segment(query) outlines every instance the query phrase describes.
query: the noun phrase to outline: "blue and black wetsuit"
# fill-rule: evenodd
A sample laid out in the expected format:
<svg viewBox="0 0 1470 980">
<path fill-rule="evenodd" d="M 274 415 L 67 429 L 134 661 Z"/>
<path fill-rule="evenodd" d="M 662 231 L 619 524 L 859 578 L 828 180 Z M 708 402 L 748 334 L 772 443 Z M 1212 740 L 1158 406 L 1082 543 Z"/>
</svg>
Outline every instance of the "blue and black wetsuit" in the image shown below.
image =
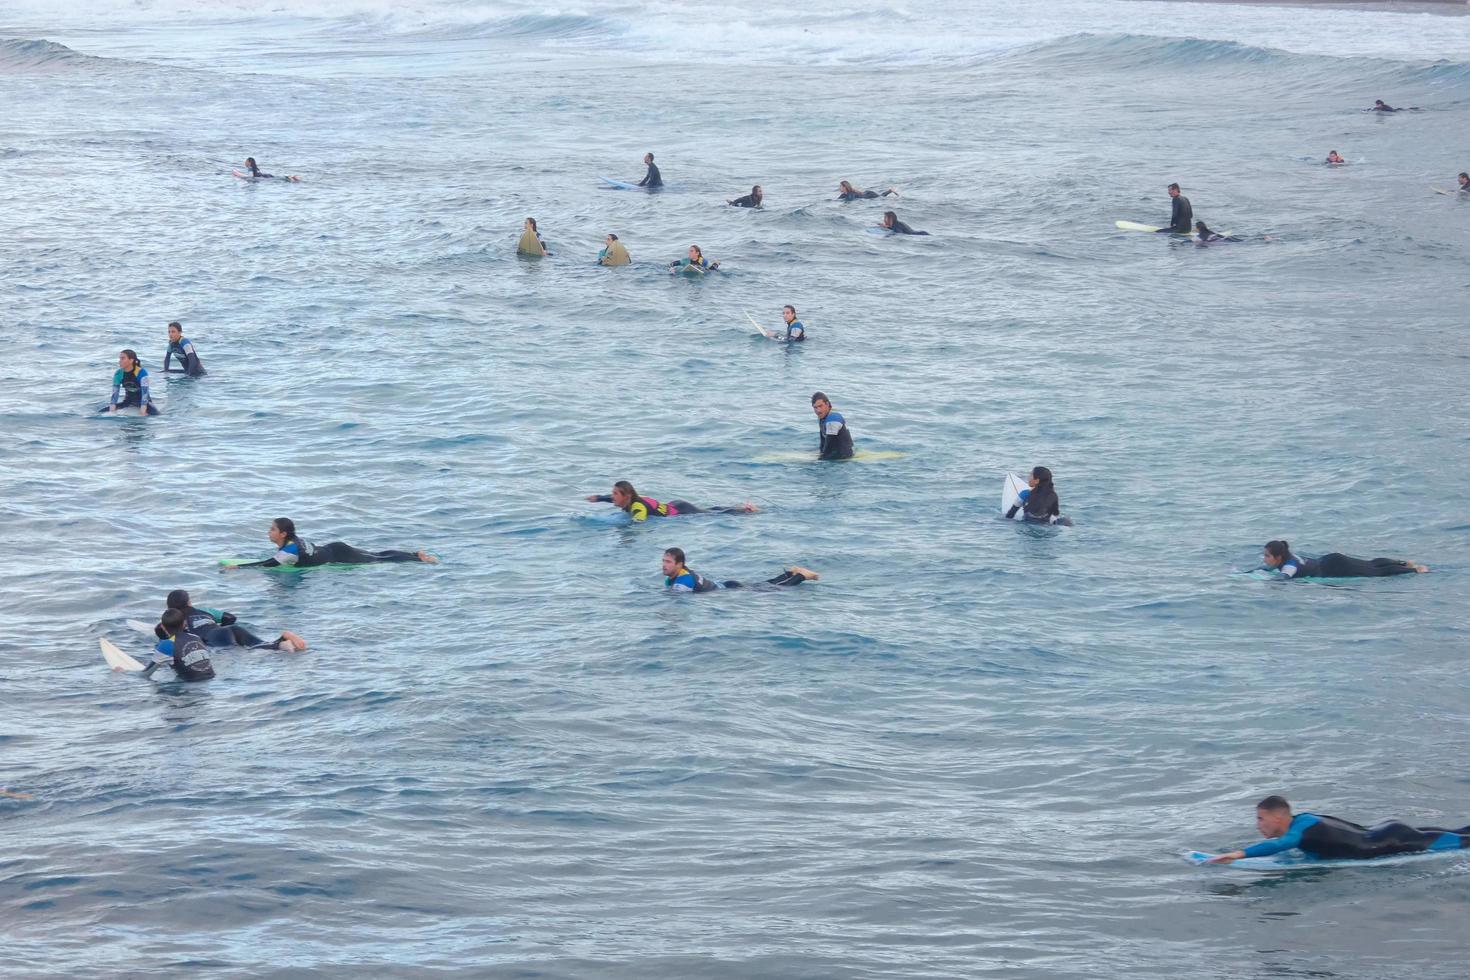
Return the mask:
<svg viewBox="0 0 1470 980">
<path fill-rule="evenodd" d="M 1338 553 L 1329 553 L 1315 559 L 1290 554 L 1276 570 L 1285 578 L 1325 578 L 1380 577 L 1412 573 L 1417 571 L 1413 565 L 1401 560 L 1384 558 L 1362 559 Z"/>
<path fill-rule="evenodd" d="M 761 202 L 757 200 L 753 194 L 748 194 L 728 201 L 729 206 L 743 208 L 761 208 Z"/>
<path fill-rule="evenodd" d="M 179 678 L 185 681 L 200 681 L 209 679 L 215 676 L 205 645 L 199 636 L 184 629 L 163 639 L 158 646 L 159 651 L 170 659 L 156 662 L 144 671 L 146 675 L 151 675 L 152 671 L 164 663 L 169 663 Z"/>
<path fill-rule="evenodd" d="M 650 188 L 658 188 L 663 186 L 660 172 L 658 168 L 654 163 L 650 162 L 647 166 L 647 171 L 645 177 L 639 182 L 638 186 Z"/>
<path fill-rule="evenodd" d="M 819 427 L 819 459 L 827 460 L 848 459 L 854 455 L 853 440 L 842 415 L 833 409 L 824 418 L 818 419 Z"/>
<path fill-rule="evenodd" d="M 1294 816 L 1287 832 L 1282 837 L 1259 842 L 1243 849 L 1246 857 L 1262 857 L 1297 848 L 1313 859 L 1368 859 L 1395 854 L 1470 848 L 1470 826 L 1452 830 L 1431 827 L 1417 828 L 1399 821 L 1387 821 L 1369 828 L 1338 818 L 1299 812 Z"/>
<path fill-rule="evenodd" d="M 181 337 L 179 341 L 171 341 L 165 355 L 163 363 L 163 372 L 168 373 L 184 373 L 189 377 L 199 377 L 207 374 L 193 345 L 187 338 Z M 172 357 L 177 357 L 182 367 L 175 370 L 170 370 L 170 362 Z"/>
<path fill-rule="evenodd" d="M 805 332 L 803 324 L 798 320 L 793 320 L 787 327 L 787 331 L 783 340 L 789 343 L 797 343 L 804 342 L 805 338 Z"/>
<path fill-rule="evenodd" d="M 152 402 L 148 372 L 138 363 L 131 372 L 120 368 L 114 373 L 112 393 L 109 404 L 100 411 L 106 411 L 110 408 L 121 409 L 146 407 L 147 414 L 156 416 L 160 412 Z"/>
<path fill-rule="evenodd" d="M 885 227 L 892 233 L 899 234 L 921 236 L 927 236 L 930 234 L 926 231 L 918 231 L 913 229 L 905 223 L 901 221 L 895 220 L 893 224 Z"/>
<path fill-rule="evenodd" d="M 329 564 L 361 564 L 391 562 L 418 562 L 422 560 L 416 553 L 396 550 L 368 552 L 340 542 L 330 542 L 317 547 L 304 539 L 292 538 L 282 545 L 272 558 L 256 562 L 246 563 L 236 567 L 274 567 L 285 566 L 305 568 Z"/>
<path fill-rule="evenodd" d="M 1014 518 L 1017 512 L 1024 507 L 1023 519 L 1028 522 L 1037 523 L 1057 523 L 1060 517 L 1059 498 L 1053 486 L 1048 484 L 1021 491 L 1019 495 L 1021 503 L 1012 506 L 1005 515 L 1009 519 Z"/>
<path fill-rule="evenodd" d="M 669 517 L 701 513 L 744 513 L 744 507 L 720 507 L 702 508 L 682 500 L 672 500 L 665 502 L 646 496 L 640 496 L 632 501 L 625 510 L 635 522 L 642 522 L 650 518 Z M 609 495 L 597 495 L 595 502 L 611 503 L 614 499 Z"/>
<path fill-rule="evenodd" d="M 666 577 L 665 586 L 671 591 L 685 593 L 704 593 L 724 589 L 736 589 L 765 586 L 793 586 L 802 584 L 807 577 L 796 571 L 785 571 L 769 580 L 749 586 L 733 579 L 719 584 L 709 580 L 685 567 L 681 567 L 673 577 Z"/>
</svg>

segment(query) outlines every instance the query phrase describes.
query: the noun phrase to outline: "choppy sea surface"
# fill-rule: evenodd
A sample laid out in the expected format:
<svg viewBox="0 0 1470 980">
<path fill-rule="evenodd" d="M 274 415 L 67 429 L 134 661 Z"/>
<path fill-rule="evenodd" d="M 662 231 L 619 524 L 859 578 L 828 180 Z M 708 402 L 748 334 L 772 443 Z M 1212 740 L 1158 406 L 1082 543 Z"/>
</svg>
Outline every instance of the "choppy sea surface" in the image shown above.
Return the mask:
<svg viewBox="0 0 1470 980">
<path fill-rule="evenodd" d="M 1111 1 L 920 6 L 853 0 L 830 8 L 590 1 L 561 9 L 494 3 L 98 3 L 65 7 L 24 0 L 0 9 L 0 284 L 8 365 L 0 461 L 5 560 L 0 563 L 0 782 L 32 799 L 0 799 L 0 903 L 6 976 L 1010 977 L 1462 977 L 1470 860 L 1266 876 L 1188 867 L 1178 854 L 1253 841 L 1252 803 L 1269 792 L 1346 819 L 1469 822 L 1466 584 L 1470 201 L 1433 193 L 1470 165 L 1470 17 Z M 306 654 L 217 652 L 215 680 L 195 685 L 107 672 L 98 637 L 145 657 L 147 640 L 127 629 L 179 586 L 266 634 L 289 627 L 312 642 Z M 221 575 L 217 559 L 268 555 L 267 523 L 280 515 L 313 540 L 434 551 L 443 564 Z M 1276 536 L 1302 551 L 1416 558 L 1433 574 L 1354 583 L 1277 585 L 1244 575 Z M 676 597 L 662 591 L 660 552 L 675 545 L 708 577 L 757 580 L 795 562 L 824 576 L 798 589 Z M 1002 473 L 1048 464 L 1074 528 L 1030 529 L 998 518 Z M 583 498 L 624 478 L 652 496 L 762 510 L 628 525 Z M 122 347 L 140 351 L 164 414 L 148 421 L 95 419 Z M 1164 223 L 1176 179 L 1203 220 L 1246 240 L 1214 247 L 1114 230 L 1114 219 Z M 826 390 L 873 461 L 818 465 L 810 393 Z M 197 381 L 159 375 L 168 320 L 181 320 L 210 373 Z M 772 326 L 794 303 L 811 340 L 792 350 L 757 337 L 743 311 Z M 637 178 L 651 150 L 671 187 L 658 195 L 602 190 L 598 177 Z M 692 242 L 724 269 L 698 282 L 664 273 Z M 887 207 L 930 238 L 879 238 L 864 232 Z M 604 234 L 619 233 L 636 264 L 605 270 L 592 263 Z M 524 217 L 536 216 L 554 257 L 515 256 Z M 903 196 L 849 205 L 832 200 L 841 178 Z M 300 184 L 232 178 L 245 155 Z M 756 182 L 767 191 L 763 211 L 721 207 Z M 1374 97 L 1421 112 L 1367 116 Z"/>
</svg>

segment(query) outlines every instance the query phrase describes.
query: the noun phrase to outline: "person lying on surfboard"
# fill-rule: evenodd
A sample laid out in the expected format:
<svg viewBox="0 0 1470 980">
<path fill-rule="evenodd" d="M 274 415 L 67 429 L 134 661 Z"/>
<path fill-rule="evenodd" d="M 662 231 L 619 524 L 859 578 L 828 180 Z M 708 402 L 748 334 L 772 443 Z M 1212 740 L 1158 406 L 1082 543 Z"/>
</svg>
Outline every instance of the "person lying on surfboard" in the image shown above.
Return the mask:
<svg viewBox="0 0 1470 980">
<path fill-rule="evenodd" d="M 244 164 L 248 171 L 251 179 L 274 179 L 275 175 L 262 172 L 253 157 L 247 157 Z M 280 178 L 292 182 L 300 182 L 300 176 L 285 176 Z"/>
<path fill-rule="evenodd" d="M 820 578 L 817 572 L 798 566 L 792 566 L 773 578 L 751 586 L 732 580 L 719 583 L 709 580 L 687 568 L 685 552 L 679 548 L 669 548 L 662 554 L 662 572 L 665 577 L 665 588 L 675 593 L 706 593 L 722 589 L 737 589 L 767 585 L 772 586 L 795 586 L 807 581 L 814 581 Z"/>
<path fill-rule="evenodd" d="M 1240 237 L 1220 234 L 1209 229 L 1203 221 L 1199 220 L 1195 222 L 1194 230 L 1201 244 L 1206 244 L 1212 242 L 1238 242 L 1242 240 Z"/>
<path fill-rule="evenodd" d="M 843 201 L 850 201 L 862 199 L 869 199 L 890 196 L 899 196 L 899 192 L 893 187 L 881 192 L 856 188 L 847 180 L 840 180 L 838 200 Z"/>
<path fill-rule="evenodd" d="M 899 220 L 895 211 L 885 211 L 880 227 L 896 234 L 927 236 L 929 232 L 916 230 Z"/>
<path fill-rule="evenodd" d="M 1188 198 L 1183 196 L 1178 183 L 1172 183 L 1167 186 L 1167 191 L 1172 201 L 1171 219 L 1168 226 L 1157 229 L 1157 233 L 1190 234 L 1192 229 L 1192 207 Z"/>
<path fill-rule="evenodd" d="M 1325 162 L 1330 165 L 1346 164 L 1348 162 L 1335 150 L 1331 150 L 1327 156 Z"/>
<path fill-rule="evenodd" d="M 1268 856 L 1295 848 L 1314 859 L 1369 859 L 1397 854 L 1470 848 L 1470 825 L 1453 830 L 1431 827 L 1418 828 L 1396 820 L 1385 821 L 1370 828 L 1334 817 L 1303 812 L 1293 815 L 1289 802 L 1278 794 L 1264 798 L 1256 807 L 1256 824 L 1265 840 L 1241 849 L 1221 854 L 1209 860 L 1210 864 L 1227 864 L 1242 858 Z"/>
<path fill-rule="evenodd" d="M 693 268 L 703 271 L 716 271 L 719 267 L 719 261 L 710 263 L 703 256 L 699 246 L 691 244 L 688 251 L 688 257 L 671 263 L 669 267 L 670 272 L 681 272 Z"/>
<path fill-rule="evenodd" d="M 763 188 L 757 184 L 752 187 L 751 192 L 747 195 L 733 199 L 727 199 L 726 203 L 732 207 L 747 208 L 760 208 L 763 200 Z"/>
<path fill-rule="evenodd" d="M 838 460 L 851 458 L 854 454 L 853 442 L 850 431 L 847 427 L 843 416 L 833 410 L 830 400 L 823 392 L 818 391 L 811 396 L 812 409 L 819 422 L 819 460 Z"/>
<path fill-rule="evenodd" d="M 285 566 L 302 568 L 331 564 L 360 564 L 390 562 L 414 562 L 437 563 L 438 559 L 424 551 L 410 552 L 394 550 L 367 552 L 339 541 L 316 546 L 297 536 L 294 522 L 287 518 L 276 518 L 269 527 L 268 537 L 279 550 L 270 558 L 260 561 L 223 566 L 227 568 L 269 567 Z"/>
<path fill-rule="evenodd" d="M 1310 577 L 1319 578 L 1381 577 L 1412 573 L 1429 573 L 1429 567 L 1412 561 L 1386 558 L 1362 559 L 1339 553 L 1327 553 L 1316 559 L 1296 556 L 1285 540 L 1268 541 L 1263 550 L 1263 562 L 1265 570 L 1277 572 L 1285 579 Z"/>
<path fill-rule="evenodd" d="M 649 151 L 642 160 L 648 169 L 645 176 L 636 186 L 645 187 L 651 189 L 664 186 L 658 168 L 654 163 L 654 155 Z"/>
<path fill-rule="evenodd" d="M 611 503 L 630 515 L 634 522 L 643 522 L 650 518 L 667 517 L 701 513 L 754 513 L 759 509 L 749 502 L 736 506 L 729 506 L 702 508 L 683 500 L 672 500 L 661 502 L 654 498 L 639 495 L 631 483 L 625 480 L 615 482 L 609 495 L 590 495 L 585 499 L 589 502 Z"/>
<path fill-rule="evenodd" d="M 307 649 L 307 642 L 298 634 L 283 630 L 276 641 L 264 641 L 237 623 L 236 617 L 229 612 L 192 606 L 189 593 L 181 588 L 170 592 L 166 598 L 166 609 L 177 609 L 183 612 L 185 619 L 185 628 L 199 637 L 206 646 L 214 647 L 237 646 L 255 649 L 275 649 L 296 653 Z M 168 656 L 172 654 L 171 647 L 165 649 L 167 633 L 161 621 L 154 631 L 160 642 L 157 649 Z"/>
</svg>

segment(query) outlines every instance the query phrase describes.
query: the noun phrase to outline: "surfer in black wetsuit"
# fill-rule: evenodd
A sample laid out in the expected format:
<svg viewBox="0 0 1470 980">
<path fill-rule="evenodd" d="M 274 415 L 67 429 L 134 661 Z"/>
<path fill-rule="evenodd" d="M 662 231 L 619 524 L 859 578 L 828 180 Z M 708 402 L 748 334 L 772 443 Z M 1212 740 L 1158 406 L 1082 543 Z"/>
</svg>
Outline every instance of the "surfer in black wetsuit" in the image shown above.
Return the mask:
<svg viewBox="0 0 1470 980">
<path fill-rule="evenodd" d="M 187 590 L 178 589 L 170 592 L 165 600 L 167 609 L 178 609 L 185 615 L 184 627 L 199 637 L 206 645 L 211 647 L 238 646 L 256 649 L 276 649 L 292 652 L 304 651 L 308 644 L 300 635 L 284 630 L 276 641 L 264 641 L 237 623 L 236 617 L 231 613 L 220 610 L 193 607 Z M 162 642 L 167 640 L 167 632 L 161 621 L 155 628 L 155 634 Z M 172 653 L 160 643 L 159 652 Z"/>
<path fill-rule="evenodd" d="M 171 665 L 178 677 L 185 681 L 203 681 L 215 676 L 205 645 L 200 637 L 185 628 L 185 614 L 180 609 L 167 609 L 163 615 L 161 624 L 165 634 L 163 642 L 168 644 L 168 654 L 162 654 L 144 672 L 145 676 L 151 675 L 154 670 L 165 664 Z"/>
<path fill-rule="evenodd" d="M 650 152 L 645 154 L 643 161 L 647 168 L 645 177 L 639 182 L 637 186 L 649 188 L 658 188 L 663 186 L 660 172 L 654 161 L 654 155 Z"/>
<path fill-rule="evenodd" d="M 733 207 L 746 208 L 761 208 L 763 200 L 763 188 L 759 185 L 754 185 L 748 195 L 736 198 L 731 200 L 727 200 L 727 204 Z"/>
<path fill-rule="evenodd" d="M 1265 857 L 1296 847 L 1312 859 L 1369 859 L 1398 854 L 1470 848 L 1470 826 L 1450 830 L 1433 827 L 1415 827 L 1393 819 L 1368 828 L 1336 817 L 1306 813 L 1293 815 L 1289 802 L 1279 795 L 1271 795 L 1256 805 L 1256 820 L 1259 831 L 1267 839 L 1245 848 L 1218 855 L 1209 861 L 1213 864 L 1226 864 L 1246 857 Z"/>
<path fill-rule="evenodd" d="M 1183 196 L 1177 183 L 1172 183 L 1166 188 L 1172 201 L 1171 221 L 1168 227 L 1157 229 L 1158 233 L 1190 234 L 1192 229 L 1192 207 L 1188 198 Z"/>
<path fill-rule="evenodd" d="M 1029 489 L 1021 494 L 1021 502 L 1011 507 L 1005 515 L 1007 519 L 1013 519 L 1018 512 L 1024 508 L 1024 520 L 1031 523 L 1061 524 L 1070 525 L 1071 521 L 1060 516 L 1058 495 L 1054 487 L 1052 474 L 1047 466 L 1035 466 L 1032 470 L 1028 479 Z"/>
<path fill-rule="evenodd" d="M 1242 240 L 1240 237 L 1223 235 L 1210 230 L 1203 221 L 1196 221 L 1193 227 L 1201 245 L 1213 242 L 1238 242 Z"/>
<path fill-rule="evenodd" d="M 821 391 L 812 394 L 811 400 L 813 411 L 819 421 L 819 459 L 826 460 L 850 459 L 854 454 L 853 441 L 843 416 L 833 410 L 829 398 Z"/>
<path fill-rule="evenodd" d="M 881 227 L 895 234 L 926 236 L 930 234 L 926 231 L 915 230 L 897 218 L 896 211 L 885 211 Z"/>
<path fill-rule="evenodd" d="M 701 513 L 753 513 L 759 509 L 750 503 L 733 506 L 702 508 L 682 500 L 671 500 L 663 503 L 654 498 L 639 495 L 629 481 L 621 480 L 615 483 L 610 495 L 590 495 L 585 499 L 590 502 L 611 503 L 630 515 L 635 522 L 641 522 L 650 518 L 678 516 Z"/>
<path fill-rule="evenodd" d="M 820 578 L 817 572 L 798 566 L 792 566 L 773 578 L 752 586 L 747 586 L 738 581 L 730 580 L 720 583 L 709 580 L 687 568 L 684 550 L 677 548 L 669 548 L 664 552 L 662 560 L 662 571 L 665 577 L 665 586 L 669 591 L 684 593 L 703 593 L 715 591 L 721 588 L 728 589 L 753 588 L 765 585 L 776 586 L 795 586 L 807 581 L 814 581 Z"/>
<path fill-rule="evenodd" d="M 1399 110 L 1386 104 L 1383 100 L 1377 99 L 1371 109 L 1364 111 L 1391 113 L 1399 111 Z"/>
<path fill-rule="evenodd" d="M 181 325 L 177 322 L 170 322 L 167 327 L 169 343 L 163 362 L 163 373 L 183 373 L 190 377 L 200 377 L 206 374 L 201 361 L 192 343 L 183 337 Z M 182 367 L 176 369 L 170 369 L 171 359 L 177 357 Z"/>
<path fill-rule="evenodd" d="M 899 196 L 899 192 L 892 187 L 880 193 L 875 191 L 855 188 L 848 180 L 841 180 L 839 188 L 839 193 L 837 199 L 841 201 L 849 201 L 885 197 L 890 195 Z"/>
<path fill-rule="evenodd" d="M 1348 162 L 1335 150 L 1331 150 L 1327 156 L 1325 162 L 1329 165 L 1338 165 L 1345 164 Z"/>
<path fill-rule="evenodd" d="M 287 518 L 276 518 L 271 525 L 267 536 L 279 549 L 270 559 L 225 567 L 241 568 L 286 566 L 303 568 L 331 564 L 359 564 L 393 562 L 414 562 L 437 563 L 438 559 L 424 551 L 410 552 L 395 550 L 367 552 L 339 541 L 317 546 L 297 536 L 294 522 Z"/>
<path fill-rule="evenodd" d="M 1457 175 L 1458 191 L 1464 193 L 1470 193 L 1470 173 L 1462 172 Z"/>
<path fill-rule="evenodd" d="M 1338 553 L 1329 553 L 1315 559 L 1296 556 L 1285 540 L 1273 540 L 1264 545 L 1263 558 L 1265 568 L 1277 572 L 1284 578 L 1307 578 L 1383 577 L 1412 573 L 1427 573 L 1430 568 L 1417 562 L 1386 558 L 1362 559 Z"/>
</svg>

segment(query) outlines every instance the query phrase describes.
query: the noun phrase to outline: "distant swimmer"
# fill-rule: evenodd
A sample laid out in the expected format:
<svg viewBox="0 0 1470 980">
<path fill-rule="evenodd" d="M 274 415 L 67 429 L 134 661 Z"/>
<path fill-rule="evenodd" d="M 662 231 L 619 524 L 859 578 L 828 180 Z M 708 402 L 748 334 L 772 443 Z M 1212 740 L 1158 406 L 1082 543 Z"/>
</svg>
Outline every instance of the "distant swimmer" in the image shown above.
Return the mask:
<svg viewBox="0 0 1470 980">
<path fill-rule="evenodd" d="M 1170 224 L 1166 227 L 1157 229 L 1158 233 L 1170 233 L 1187 235 L 1191 233 L 1193 216 L 1191 203 L 1188 198 L 1183 196 L 1177 183 L 1172 183 L 1167 186 L 1167 191 L 1172 201 L 1172 207 Z"/>
<path fill-rule="evenodd" d="M 1044 466 L 1034 466 L 1028 478 L 1028 489 L 1019 494 L 1020 502 L 1012 506 L 1004 516 L 1013 520 L 1019 511 L 1023 511 L 1023 518 L 1026 522 L 1071 525 L 1071 520 L 1060 515 L 1059 498 L 1053 484 L 1053 477 L 1049 468 Z"/>
<path fill-rule="evenodd" d="M 134 408 L 140 416 L 160 414 L 159 409 L 152 403 L 148 371 L 142 367 L 134 350 L 126 348 L 120 352 L 118 360 L 119 366 L 113 377 L 111 401 L 99 412 L 104 413 L 115 413 Z"/>
<path fill-rule="evenodd" d="M 293 520 L 286 518 L 276 518 L 268 530 L 269 539 L 278 549 L 274 556 L 265 560 L 230 566 L 236 568 L 285 566 L 303 568 L 331 564 L 354 564 L 412 562 L 437 563 L 438 559 L 422 550 L 415 552 L 392 550 L 373 552 L 364 551 L 341 542 L 329 542 L 318 547 L 298 537 Z"/>
<path fill-rule="evenodd" d="M 168 654 L 164 654 L 145 670 L 145 676 L 150 675 L 158 667 L 166 664 L 171 665 L 178 677 L 185 681 L 204 681 L 215 676 L 206 646 L 200 637 L 185 628 L 185 615 L 180 609 L 167 609 L 163 615 L 161 625 L 165 634 L 162 643 L 168 643 Z"/>
<path fill-rule="evenodd" d="M 787 328 L 786 334 L 782 337 L 775 338 L 790 343 L 801 343 L 806 339 L 804 326 L 797 318 L 795 307 L 789 304 L 782 307 L 782 316 Z"/>
<path fill-rule="evenodd" d="M 1194 230 L 1201 244 L 1216 242 L 1238 242 L 1243 240 L 1239 237 L 1217 233 L 1208 228 L 1203 221 L 1195 221 Z"/>
<path fill-rule="evenodd" d="M 616 234 L 610 233 L 605 238 L 603 247 L 598 254 L 598 264 L 604 266 L 619 266 L 631 264 L 631 258 L 626 248 L 621 242 Z"/>
<path fill-rule="evenodd" d="M 163 362 L 163 373 L 183 373 L 190 377 L 200 377 L 207 374 L 192 343 L 183 337 L 181 325 L 177 322 L 170 322 L 167 327 L 169 342 Z M 171 359 L 177 357 L 181 366 L 175 370 L 170 368 Z"/>
<path fill-rule="evenodd" d="M 1464 193 L 1470 193 L 1470 173 L 1462 172 L 1457 175 L 1458 191 Z"/>
<path fill-rule="evenodd" d="M 622 480 L 615 483 L 610 495 L 590 495 L 585 499 L 589 502 L 611 503 L 630 515 L 634 522 L 643 522 L 650 518 L 669 517 L 702 513 L 753 513 L 759 509 L 754 505 L 746 502 L 736 506 L 702 508 L 682 500 L 673 500 L 661 502 L 654 498 L 639 495 L 629 481 Z"/>
<path fill-rule="evenodd" d="M 300 635 L 284 630 L 275 641 L 264 641 L 237 623 L 236 617 L 229 612 L 192 606 L 190 596 L 186 590 L 179 589 L 171 591 L 166 599 L 166 609 L 178 609 L 185 615 L 184 628 L 199 637 L 208 647 L 239 646 L 254 649 L 274 649 L 297 653 L 307 648 L 307 643 Z M 158 651 L 171 656 L 172 652 L 166 629 L 161 622 L 154 630 L 159 639 Z"/>
<path fill-rule="evenodd" d="M 706 260 L 699 246 L 690 244 L 687 258 L 670 263 L 669 270 L 674 273 L 694 270 L 707 271 L 716 271 L 721 263 L 717 261 L 712 263 Z"/>
<path fill-rule="evenodd" d="M 1328 553 L 1316 559 L 1296 556 L 1285 540 L 1273 540 L 1264 545 L 1263 558 L 1265 568 L 1277 572 L 1284 578 L 1324 578 L 1379 577 L 1429 572 L 1429 567 L 1410 561 L 1386 558 L 1362 559 L 1338 553 Z"/>
<path fill-rule="evenodd" d="M 643 161 L 647 168 L 645 177 L 637 185 L 651 189 L 663 187 L 663 183 L 660 172 L 654 161 L 654 155 L 650 151 L 644 155 Z"/>
<path fill-rule="evenodd" d="M 833 410 L 830 400 L 823 392 L 818 391 L 811 396 L 812 409 L 819 422 L 819 460 L 838 460 L 850 458 L 855 454 L 851 434 L 842 415 Z"/>
<path fill-rule="evenodd" d="M 552 256 L 540 234 L 536 220 L 528 216 L 523 223 L 523 230 L 517 246 L 517 251 L 522 254 L 537 256 Z"/>
<path fill-rule="evenodd" d="M 929 232 L 916 230 L 899 220 L 895 211 L 885 211 L 880 228 L 881 227 L 895 234 L 923 236 L 928 236 Z"/>
<path fill-rule="evenodd" d="M 250 179 L 276 179 L 274 174 L 262 172 L 253 157 L 247 157 L 244 164 L 248 171 L 248 175 Z M 285 176 L 278 178 L 292 182 L 299 182 L 301 178 L 298 176 Z"/>
<path fill-rule="evenodd" d="M 899 192 L 893 187 L 881 192 L 856 188 L 847 180 L 841 180 L 839 188 L 839 193 L 837 199 L 841 201 L 850 201 L 864 199 L 870 199 L 889 196 L 899 196 Z"/>
<path fill-rule="evenodd" d="M 681 548 L 669 548 L 663 553 L 662 570 L 665 577 L 665 588 L 676 593 L 705 593 L 722 589 L 736 589 L 766 586 L 795 586 L 807 581 L 817 581 L 820 577 L 817 572 L 798 566 L 792 566 L 773 578 L 751 586 L 733 580 L 717 583 L 705 578 L 689 569 L 686 564 L 686 555 Z"/>
<path fill-rule="evenodd" d="M 763 190 L 761 185 L 754 185 L 748 195 L 725 201 L 729 206 L 742 208 L 761 208 L 763 200 Z"/>
<path fill-rule="evenodd" d="M 1336 817 L 1303 812 L 1293 815 L 1289 801 L 1278 795 L 1271 795 L 1256 805 L 1257 830 L 1267 839 L 1242 849 L 1224 853 L 1209 860 L 1210 864 L 1227 864 L 1242 858 L 1265 857 L 1295 848 L 1316 860 L 1370 859 L 1399 854 L 1470 848 L 1470 825 L 1453 830 L 1433 827 L 1415 827 L 1393 819 L 1368 828 Z"/>
<path fill-rule="evenodd" d="M 1331 165 L 1336 165 L 1345 164 L 1348 162 L 1335 150 L 1331 150 L 1326 158 L 1326 164 Z"/>
<path fill-rule="evenodd" d="M 1370 109 L 1363 111 L 1389 113 L 1400 111 L 1400 109 L 1388 105 L 1382 100 L 1378 98 Z"/>
</svg>

